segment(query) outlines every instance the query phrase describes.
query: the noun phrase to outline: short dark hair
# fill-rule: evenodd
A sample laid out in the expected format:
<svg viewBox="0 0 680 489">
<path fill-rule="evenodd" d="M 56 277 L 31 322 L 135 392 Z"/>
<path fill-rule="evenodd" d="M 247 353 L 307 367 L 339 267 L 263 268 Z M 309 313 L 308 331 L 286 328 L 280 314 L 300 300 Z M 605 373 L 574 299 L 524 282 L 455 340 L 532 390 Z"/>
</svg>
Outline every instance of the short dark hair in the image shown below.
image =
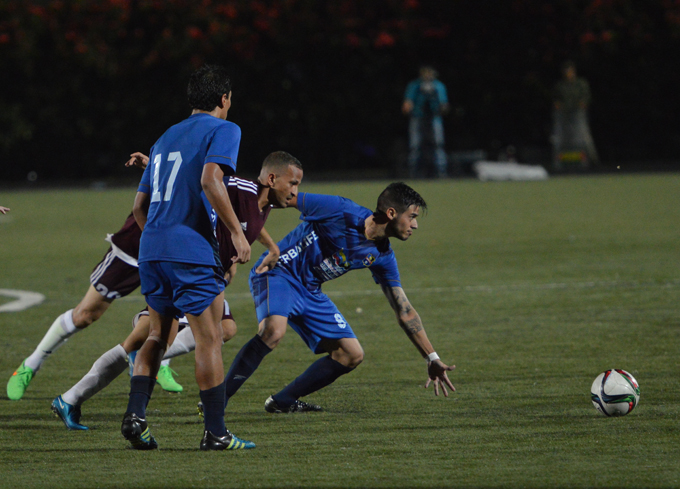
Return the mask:
<svg viewBox="0 0 680 489">
<path fill-rule="evenodd" d="M 419 74 L 422 76 L 424 72 L 428 71 L 432 73 L 435 79 L 436 78 L 440 75 L 439 74 L 438 72 L 433 66 L 429 65 L 424 65 L 419 68 Z"/>
<path fill-rule="evenodd" d="M 303 170 L 302 165 L 299 160 L 288 153 L 284 151 L 278 151 L 270 153 L 263 162 L 262 167 L 265 168 L 280 169 L 284 169 L 289 166 L 293 166 L 299 168 L 297 169 Z"/>
<path fill-rule="evenodd" d="M 193 73 L 190 78 L 187 90 L 188 101 L 192 109 L 196 109 L 206 111 L 211 111 L 220 105 L 222 96 L 231 92 L 231 81 L 224 67 L 217 65 L 204 65 Z"/>
<path fill-rule="evenodd" d="M 376 213 L 385 213 L 390 208 L 394 208 L 400 214 L 406 211 L 411 205 L 415 205 L 423 210 L 427 210 L 427 205 L 424 199 L 412 188 L 402 182 L 396 182 L 389 185 L 378 197 Z"/>
</svg>

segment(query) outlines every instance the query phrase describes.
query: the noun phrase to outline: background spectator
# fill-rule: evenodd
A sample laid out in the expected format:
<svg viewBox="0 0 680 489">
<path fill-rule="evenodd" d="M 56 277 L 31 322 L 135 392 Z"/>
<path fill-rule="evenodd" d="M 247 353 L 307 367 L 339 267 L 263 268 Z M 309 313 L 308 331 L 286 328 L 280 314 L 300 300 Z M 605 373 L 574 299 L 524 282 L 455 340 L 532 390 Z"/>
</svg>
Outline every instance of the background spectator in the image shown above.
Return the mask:
<svg viewBox="0 0 680 489">
<path fill-rule="evenodd" d="M 407 86 L 402 107 L 403 113 L 410 116 L 409 125 L 409 153 L 408 162 L 409 176 L 414 177 L 419 175 L 423 165 L 423 148 L 428 146 L 433 148 L 435 165 L 437 172 L 437 176 L 441 178 L 447 176 L 447 160 L 444 145 L 444 131 L 442 119 L 442 115 L 448 112 L 449 106 L 446 88 L 442 82 L 437 79 L 437 73 L 435 69 L 429 66 L 422 66 L 419 78 L 410 82 Z"/>
<path fill-rule="evenodd" d="M 598 157 L 588 124 L 587 111 L 591 98 L 589 83 L 583 78 L 577 76 L 575 64 L 571 61 L 566 61 L 562 67 L 563 78 L 555 85 L 553 102 L 554 106 L 553 115 L 553 163 L 555 169 L 563 169 L 563 160 L 567 159 L 566 153 L 573 152 L 582 152 L 585 157 L 580 161 L 583 167 L 598 163 Z"/>
</svg>

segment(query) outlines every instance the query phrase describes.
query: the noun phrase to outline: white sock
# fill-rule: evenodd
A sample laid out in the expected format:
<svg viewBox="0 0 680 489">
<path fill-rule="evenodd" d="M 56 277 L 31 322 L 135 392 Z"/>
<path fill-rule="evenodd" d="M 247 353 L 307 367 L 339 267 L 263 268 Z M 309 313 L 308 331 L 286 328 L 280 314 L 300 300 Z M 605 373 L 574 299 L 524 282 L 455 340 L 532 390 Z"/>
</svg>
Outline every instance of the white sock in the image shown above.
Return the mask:
<svg viewBox="0 0 680 489">
<path fill-rule="evenodd" d="M 60 346 L 64 344 L 70 336 L 79 331 L 74 325 L 72 316 L 73 310 L 69 310 L 57 318 L 50 327 L 36 349 L 25 361 L 25 365 L 36 371 L 40 368 L 45 359 L 57 350 Z"/>
<path fill-rule="evenodd" d="M 171 358 L 194 351 L 196 346 L 195 340 L 190 327 L 187 326 L 178 333 L 172 345 L 169 347 L 164 356 L 164 361 Z"/>
<path fill-rule="evenodd" d="M 105 387 L 128 368 L 127 355 L 124 348 L 120 344 L 105 353 L 96 360 L 88 373 L 77 383 L 72 388 L 62 395 L 63 400 L 68 404 L 79 405 L 83 403 Z"/>
<path fill-rule="evenodd" d="M 170 364 L 170 359 L 165 359 L 165 356 L 164 358 L 161 362 L 161 366 L 169 366 Z"/>
</svg>

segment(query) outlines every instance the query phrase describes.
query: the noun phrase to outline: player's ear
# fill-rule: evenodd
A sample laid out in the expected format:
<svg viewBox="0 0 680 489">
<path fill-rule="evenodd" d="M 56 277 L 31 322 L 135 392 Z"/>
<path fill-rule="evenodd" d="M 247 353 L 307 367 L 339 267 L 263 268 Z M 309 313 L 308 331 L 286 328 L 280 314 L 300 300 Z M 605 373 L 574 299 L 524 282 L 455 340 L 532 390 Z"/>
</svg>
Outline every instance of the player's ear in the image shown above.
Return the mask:
<svg viewBox="0 0 680 489">
<path fill-rule="evenodd" d="M 221 100 L 221 104 L 221 108 L 227 107 L 225 108 L 230 108 L 231 104 L 231 91 L 227 94 L 223 94 Z"/>
<path fill-rule="evenodd" d="M 393 208 L 391 207 L 387 209 L 386 214 L 389 220 L 391 221 L 395 219 L 398 215 L 398 212 Z"/>
</svg>

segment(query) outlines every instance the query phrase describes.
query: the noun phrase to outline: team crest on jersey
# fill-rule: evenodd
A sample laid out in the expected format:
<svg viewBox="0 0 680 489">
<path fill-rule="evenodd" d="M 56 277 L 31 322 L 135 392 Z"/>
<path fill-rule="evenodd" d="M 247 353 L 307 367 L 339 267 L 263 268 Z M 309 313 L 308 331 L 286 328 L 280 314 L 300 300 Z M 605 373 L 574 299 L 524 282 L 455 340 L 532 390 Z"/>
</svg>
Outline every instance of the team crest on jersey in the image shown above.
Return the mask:
<svg viewBox="0 0 680 489">
<path fill-rule="evenodd" d="M 333 255 L 332 254 L 332 258 L 334 262 L 336 267 L 339 267 L 347 269 L 351 266 L 350 265 L 344 252 L 344 250 L 340 250 Z"/>
<path fill-rule="evenodd" d="M 371 254 L 369 253 L 362 261 L 365 267 L 369 267 L 374 263 L 376 259 L 373 254 Z"/>
</svg>

